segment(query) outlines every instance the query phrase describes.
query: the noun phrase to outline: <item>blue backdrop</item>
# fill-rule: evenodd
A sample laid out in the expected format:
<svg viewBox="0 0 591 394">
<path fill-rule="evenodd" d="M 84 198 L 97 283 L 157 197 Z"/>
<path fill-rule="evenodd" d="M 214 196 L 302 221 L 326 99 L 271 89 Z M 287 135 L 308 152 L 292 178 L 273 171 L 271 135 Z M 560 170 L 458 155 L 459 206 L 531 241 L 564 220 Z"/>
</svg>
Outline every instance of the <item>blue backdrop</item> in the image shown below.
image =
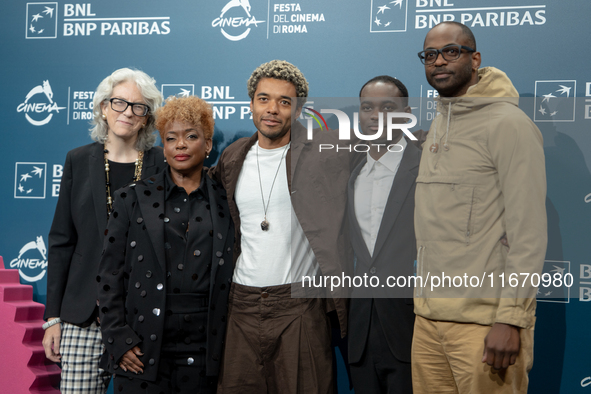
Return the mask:
<svg viewBox="0 0 591 394">
<path fill-rule="evenodd" d="M 556 393 L 591 393 L 591 343 L 589 339 L 591 288 L 590 230 L 591 216 L 591 85 L 589 45 L 591 4 L 588 0 L 559 1 L 541 0 L 490 0 L 485 3 L 472 0 L 380 0 L 302 1 L 287 4 L 272 0 L 142 1 L 29 2 L 12 0 L 3 4 L 0 27 L 3 40 L 0 60 L 2 131 L 0 174 L 4 186 L 0 190 L 1 222 L 0 253 L 8 267 L 20 270 L 22 283 L 33 284 L 36 301 L 46 302 L 47 238 L 59 192 L 62 167 L 67 150 L 90 142 L 88 132 L 93 93 L 100 81 L 119 67 L 136 67 L 155 77 L 165 97 L 174 94 L 196 94 L 214 105 L 216 120 L 215 150 L 209 164 L 215 163 L 220 151 L 238 136 L 255 132 L 248 111 L 247 79 L 256 66 L 272 59 L 285 59 L 299 66 L 310 83 L 311 97 L 355 97 L 366 80 L 386 73 L 402 80 L 416 99 L 413 111 L 419 118 L 419 128 L 427 129 L 433 117 L 433 92 L 426 82 L 417 54 L 430 27 L 443 20 L 458 20 L 472 28 L 485 66 L 494 66 L 506 72 L 524 99 L 520 105 L 537 124 L 544 136 L 548 185 L 549 244 L 545 272 L 565 271 L 573 274 L 574 285 L 540 293 L 536 331 L 535 362 L 529 392 Z"/>
</svg>

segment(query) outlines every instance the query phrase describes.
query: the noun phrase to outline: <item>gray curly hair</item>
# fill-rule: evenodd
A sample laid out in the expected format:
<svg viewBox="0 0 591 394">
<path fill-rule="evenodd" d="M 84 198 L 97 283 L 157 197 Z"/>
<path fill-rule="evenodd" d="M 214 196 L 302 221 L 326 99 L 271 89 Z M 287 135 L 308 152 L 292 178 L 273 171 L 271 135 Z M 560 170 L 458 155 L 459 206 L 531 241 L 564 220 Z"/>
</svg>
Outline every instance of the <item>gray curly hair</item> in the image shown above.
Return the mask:
<svg viewBox="0 0 591 394">
<path fill-rule="evenodd" d="M 90 130 L 91 139 L 103 144 L 106 142 L 108 134 L 108 124 L 102 117 L 101 103 L 110 98 L 114 88 L 118 85 L 125 82 L 134 82 L 138 87 L 143 97 L 146 104 L 150 109 L 146 118 L 146 125 L 139 130 L 136 145 L 137 149 L 143 151 L 149 150 L 154 145 L 156 137 L 155 133 L 155 122 L 154 113 L 161 105 L 164 98 L 156 86 L 156 80 L 142 71 L 126 68 L 122 68 L 115 71 L 109 76 L 104 79 L 98 86 L 93 99 L 93 118 L 91 122 L 92 126 Z"/>
<path fill-rule="evenodd" d="M 308 95 L 308 83 L 302 72 L 295 66 L 287 61 L 279 60 L 274 60 L 263 64 L 256 68 L 248 80 L 247 85 L 249 97 L 253 100 L 257 86 L 260 80 L 266 78 L 273 78 L 290 82 L 295 86 L 298 99 L 297 107 L 303 106 Z"/>
</svg>

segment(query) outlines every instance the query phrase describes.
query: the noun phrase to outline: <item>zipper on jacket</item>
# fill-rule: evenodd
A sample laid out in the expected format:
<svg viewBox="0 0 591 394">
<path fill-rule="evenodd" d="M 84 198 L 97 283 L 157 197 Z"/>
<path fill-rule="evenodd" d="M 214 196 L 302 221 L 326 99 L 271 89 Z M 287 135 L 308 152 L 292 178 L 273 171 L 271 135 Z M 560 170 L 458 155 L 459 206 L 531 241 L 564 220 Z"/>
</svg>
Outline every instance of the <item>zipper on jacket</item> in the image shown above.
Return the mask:
<svg viewBox="0 0 591 394">
<path fill-rule="evenodd" d="M 425 280 L 426 279 L 423 274 L 423 267 L 422 256 L 423 256 L 422 252 L 424 248 L 424 246 L 420 245 L 417 254 L 417 265 L 416 269 L 415 276 L 422 278 L 421 280 Z M 423 295 L 423 286 L 416 286 L 415 289 L 415 296 L 418 297 L 422 297 Z"/>
<path fill-rule="evenodd" d="M 474 202 L 474 189 L 472 189 L 472 196 L 471 194 L 469 213 L 467 222 L 466 231 L 466 244 L 467 246 L 470 242 L 471 229 L 470 227 L 471 223 L 471 219 Z"/>
</svg>

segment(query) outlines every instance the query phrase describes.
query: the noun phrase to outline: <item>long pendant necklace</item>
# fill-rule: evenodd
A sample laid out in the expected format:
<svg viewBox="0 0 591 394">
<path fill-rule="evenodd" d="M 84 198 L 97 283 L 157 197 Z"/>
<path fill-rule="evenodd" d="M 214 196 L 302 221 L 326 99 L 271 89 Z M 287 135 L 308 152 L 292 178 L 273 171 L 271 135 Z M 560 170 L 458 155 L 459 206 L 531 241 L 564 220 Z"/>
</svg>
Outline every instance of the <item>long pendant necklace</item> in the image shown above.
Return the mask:
<svg viewBox="0 0 591 394">
<path fill-rule="evenodd" d="M 277 168 L 276 172 L 269 194 L 268 200 L 266 204 L 265 204 L 260 171 L 259 159 L 258 150 L 259 146 L 258 141 L 256 147 L 257 166 L 261 195 L 264 211 L 264 219 L 261 223 L 261 227 L 262 231 L 268 231 L 270 224 L 267 219 L 266 215 L 270 202 L 271 195 L 274 185 L 276 179 L 280 168 L 283 161 L 283 158 L 290 144 L 288 143 L 282 154 L 279 164 Z"/>
<path fill-rule="evenodd" d="M 109 174 L 110 172 L 110 167 L 108 161 L 108 150 L 104 148 L 104 157 L 106 180 L 107 207 L 107 214 L 110 215 L 112 208 L 113 201 L 111 195 L 111 186 Z M 140 180 L 141 176 L 143 161 L 144 152 L 139 150 L 138 156 L 135 162 L 134 179 L 132 179 L 136 182 Z"/>
</svg>

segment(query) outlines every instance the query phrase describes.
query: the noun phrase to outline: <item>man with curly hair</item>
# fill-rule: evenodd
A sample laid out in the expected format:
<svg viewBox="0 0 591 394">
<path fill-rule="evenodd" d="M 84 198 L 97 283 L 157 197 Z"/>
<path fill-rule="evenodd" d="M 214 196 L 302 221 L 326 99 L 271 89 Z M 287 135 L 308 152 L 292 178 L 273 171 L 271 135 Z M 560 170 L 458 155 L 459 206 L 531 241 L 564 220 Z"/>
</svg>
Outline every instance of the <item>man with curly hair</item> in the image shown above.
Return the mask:
<svg viewBox="0 0 591 394">
<path fill-rule="evenodd" d="M 298 68 L 285 61 L 274 60 L 258 67 L 252 74 L 247 84 L 253 121 L 258 131 L 251 137 L 238 140 L 224 151 L 211 175 L 226 187 L 230 209 L 236 228 L 235 269 L 230 292 L 229 310 L 225 353 L 218 385 L 218 393 L 333 393 L 333 383 L 330 325 L 326 312 L 335 308 L 342 336 L 346 335 L 347 307 L 345 300 L 334 296 L 328 299 L 319 290 L 299 298 L 291 293 L 301 276 L 340 275 L 349 247 L 342 233 L 346 200 L 346 188 L 349 172 L 343 171 L 329 178 L 317 153 L 310 144 L 293 137 L 305 135 L 306 129 L 291 117 L 299 116 L 308 94 L 308 83 Z M 345 156 L 343 166 L 349 166 Z M 341 162 L 333 162 L 337 167 Z"/>
</svg>

